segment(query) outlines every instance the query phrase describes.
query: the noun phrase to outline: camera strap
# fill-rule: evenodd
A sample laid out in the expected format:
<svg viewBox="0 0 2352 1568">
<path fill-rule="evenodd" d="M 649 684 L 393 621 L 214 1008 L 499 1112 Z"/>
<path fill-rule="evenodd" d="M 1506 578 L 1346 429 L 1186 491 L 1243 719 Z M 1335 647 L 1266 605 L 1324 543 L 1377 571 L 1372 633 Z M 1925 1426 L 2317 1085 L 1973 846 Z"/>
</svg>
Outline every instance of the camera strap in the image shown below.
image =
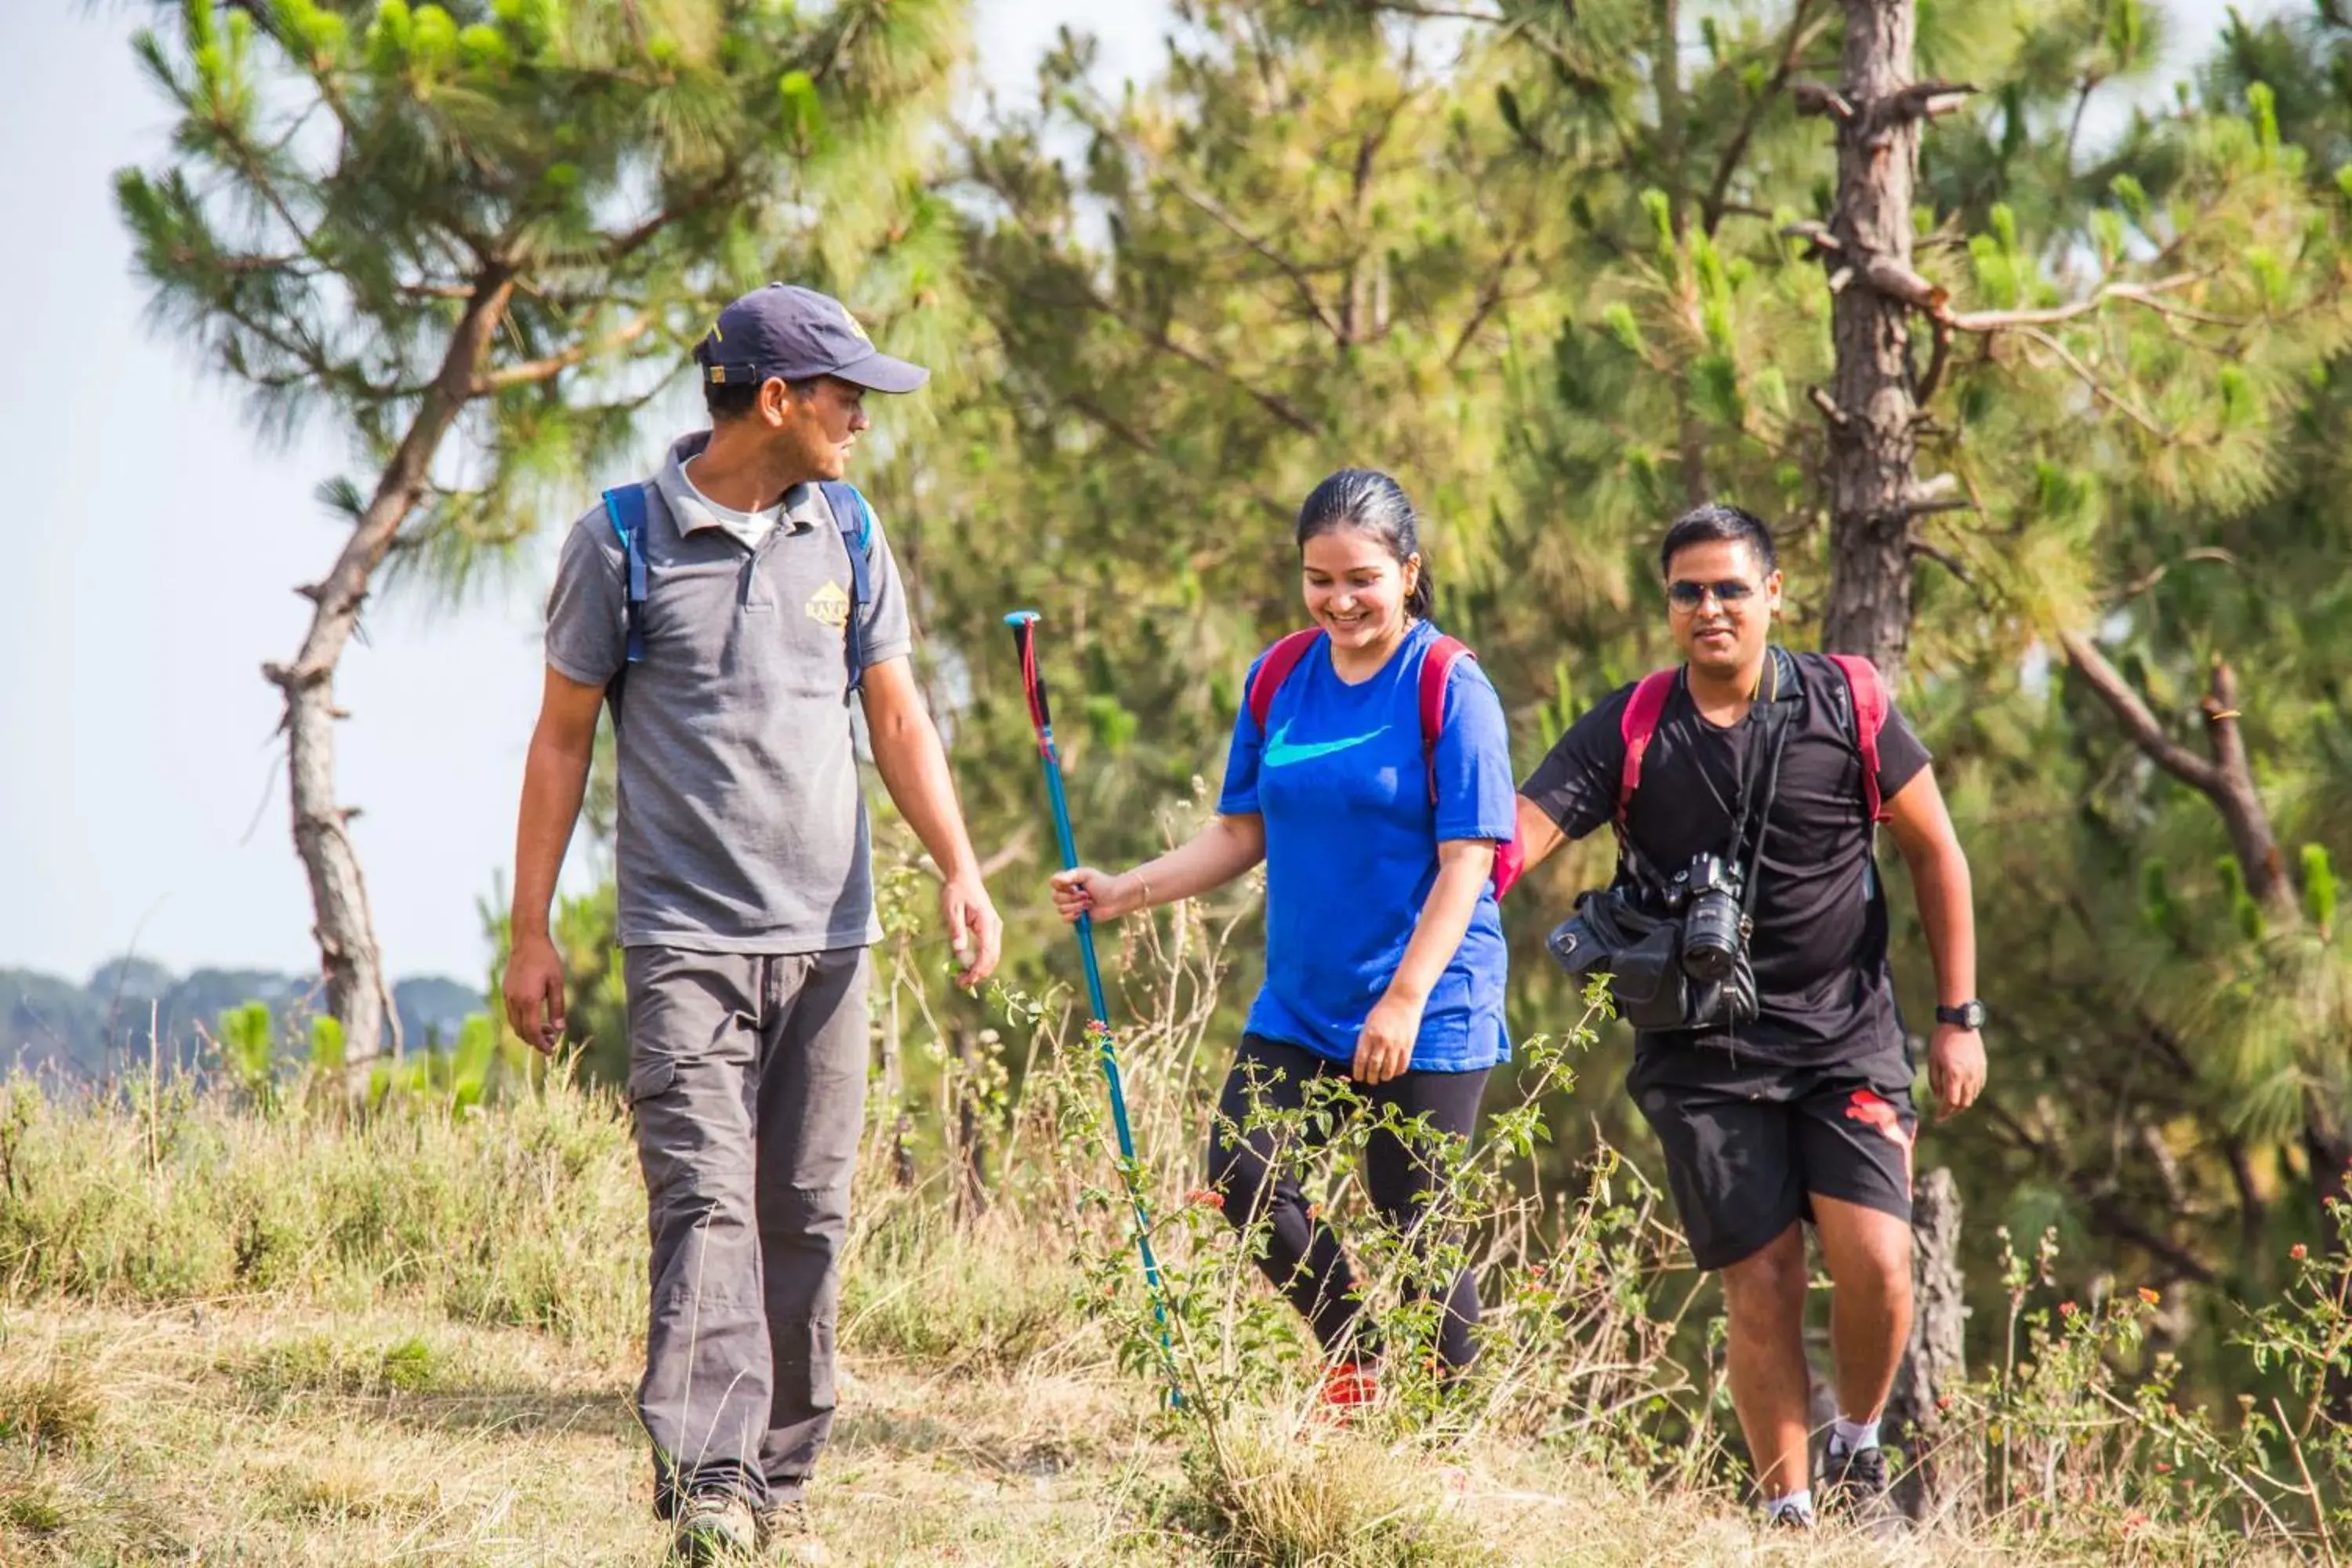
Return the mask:
<svg viewBox="0 0 2352 1568">
<path fill-rule="evenodd" d="M 1781 761 L 1793 723 L 1792 706 L 1789 701 L 1775 700 L 1766 715 L 1765 744 L 1769 747 L 1769 760 L 1765 767 L 1761 796 L 1755 808 L 1757 820 L 1754 846 L 1744 879 L 1741 906 L 1743 917 L 1751 916 L 1757 902 L 1763 868 L 1765 845 L 1769 835 L 1770 807 L 1776 795 Z M 1747 811 L 1743 808 L 1743 832 Z"/>
<path fill-rule="evenodd" d="M 1759 822 L 1759 836 L 1745 879 L 1748 888 L 1744 909 L 1753 910 L 1755 874 L 1761 868 L 1763 820 L 1776 795 L 1780 756 L 1785 745 L 1792 710 L 1803 703 L 1802 688 L 1793 656 L 1776 645 L 1770 647 L 1752 705 L 1764 710 L 1758 745 L 1744 752 L 1735 789 L 1738 805 L 1725 859 L 1737 866 L 1750 821 Z M 1622 802 L 1612 825 L 1618 852 L 1617 885 L 1629 885 L 1653 892 L 1665 884 L 1633 842 Z M 1686 687 L 1687 668 L 1670 672 L 1676 685 Z M 1762 785 L 1760 796 L 1756 787 L 1760 775 Z"/>
<path fill-rule="evenodd" d="M 1764 710 L 1758 741 L 1743 759 L 1739 791 L 1740 803 L 1727 858 L 1737 865 L 1752 820 L 1757 826 L 1742 879 L 1742 915 L 1751 915 L 1757 900 L 1771 805 L 1776 797 L 1780 764 L 1796 709 L 1802 704 L 1802 689 L 1792 656 L 1775 645 L 1768 650 L 1769 697 L 1759 692 L 1756 704 Z"/>
</svg>

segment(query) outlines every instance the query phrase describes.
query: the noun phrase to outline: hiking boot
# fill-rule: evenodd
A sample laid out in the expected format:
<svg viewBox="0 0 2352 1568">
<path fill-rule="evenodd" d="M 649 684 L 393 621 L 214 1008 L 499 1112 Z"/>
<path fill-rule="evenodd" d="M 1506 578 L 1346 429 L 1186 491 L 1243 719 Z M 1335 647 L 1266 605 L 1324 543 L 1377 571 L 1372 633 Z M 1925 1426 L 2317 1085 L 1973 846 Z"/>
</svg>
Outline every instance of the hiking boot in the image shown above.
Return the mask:
<svg viewBox="0 0 2352 1568">
<path fill-rule="evenodd" d="M 1875 1444 L 1858 1449 L 1846 1449 L 1833 1436 L 1827 1447 L 1824 1483 L 1825 1500 L 1830 1507 L 1858 1522 L 1879 1526 L 1897 1517 L 1889 1491 L 1885 1450 Z"/>
<path fill-rule="evenodd" d="M 727 1493 L 710 1493 L 691 1497 L 677 1517 L 673 1542 L 674 1559 L 693 1568 L 718 1568 L 724 1564 L 750 1564 L 759 1549 L 759 1528 L 751 1509 L 741 1498 Z"/>
<path fill-rule="evenodd" d="M 799 1568 L 814 1568 L 830 1561 L 830 1554 L 817 1535 L 806 1502 L 797 1500 L 778 1504 L 756 1514 L 757 1544 L 764 1563 L 794 1564 Z"/>
</svg>

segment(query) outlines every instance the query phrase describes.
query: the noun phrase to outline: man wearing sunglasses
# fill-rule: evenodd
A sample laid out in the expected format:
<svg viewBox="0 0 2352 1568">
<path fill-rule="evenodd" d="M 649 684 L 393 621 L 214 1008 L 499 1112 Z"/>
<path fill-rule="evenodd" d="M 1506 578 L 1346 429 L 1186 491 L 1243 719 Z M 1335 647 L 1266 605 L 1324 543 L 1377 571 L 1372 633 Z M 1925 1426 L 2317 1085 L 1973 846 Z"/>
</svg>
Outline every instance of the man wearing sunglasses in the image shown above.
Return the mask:
<svg viewBox="0 0 2352 1568">
<path fill-rule="evenodd" d="M 1768 1519 L 1789 1526 L 1811 1523 L 1807 1369 L 1801 1340 L 1808 1278 L 1801 1223 L 1811 1222 L 1834 1287 L 1832 1330 L 1838 1416 L 1828 1443 L 1827 1499 L 1865 1515 L 1884 1515 L 1886 1475 L 1876 1428 L 1911 1322 L 1912 1062 L 1887 973 L 1888 917 L 1872 857 L 1876 805 L 1909 870 L 1936 971 L 1937 1019 L 1927 1057 L 1930 1088 L 1942 1115 L 1969 1107 L 1986 1081 L 1969 869 L 1923 747 L 1864 668 L 1852 671 L 1824 655 L 1780 653 L 1769 644 L 1783 586 L 1769 531 L 1745 510 L 1711 503 L 1676 521 L 1661 549 L 1671 634 L 1686 662 L 1650 683 L 1646 707 L 1629 685 L 1581 717 L 1522 786 L 1517 819 L 1529 867 L 1565 841 L 1614 822 L 1620 832 L 1620 888 L 1638 901 L 1707 856 L 1745 871 L 1756 1015 L 1750 1022 L 1639 1033 L 1627 1090 L 1661 1138 L 1673 1196 L 1699 1267 L 1722 1272 L 1728 1323 L 1727 1373 Z M 1875 790 L 1864 777 L 1864 758 L 1875 752 Z"/>
</svg>

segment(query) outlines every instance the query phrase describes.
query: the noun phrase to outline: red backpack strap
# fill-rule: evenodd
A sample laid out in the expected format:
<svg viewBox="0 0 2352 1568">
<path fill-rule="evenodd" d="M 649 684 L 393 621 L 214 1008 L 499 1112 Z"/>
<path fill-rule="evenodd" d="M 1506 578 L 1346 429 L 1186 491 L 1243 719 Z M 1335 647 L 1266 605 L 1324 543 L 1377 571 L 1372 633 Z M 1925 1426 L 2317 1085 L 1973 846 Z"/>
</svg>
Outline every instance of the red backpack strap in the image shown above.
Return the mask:
<svg viewBox="0 0 2352 1568">
<path fill-rule="evenodd" d="M 1458 658 L 1476 657 L 1460 640 L 1441 634 L 1433 638 L 1425 652 L 1420 673 L 1418 700 L 1423 751 L 1430 801 L 1433 806 L 1439 800 L 1434 754 L 1444 727 L 1445 695 L 1452 668 Z"/>
<path fill-rule="evenodd" d="M 1828 656 L 1843 673 L 1852 696 L 1856 743 L 1862 763 L 1864 795 L 1872 823 L 1884 821 L 1887 816 L 1881 795 L 1879 737 L 1887 715 L 1888 705 L 1884 684 L 1874 663 L 1866 658 L 1846 654 L 1832 654 Z"/>
<path fill-rule="evenodd" d="M 1246 692 L 1245 706 L 1263 735 L 1276 693 L 1307 652 L 1326 634 L 1319 628 L 1307 628 L 1286 635 L 1273 645 L 1262 658 Z"/>
<path fill-rule="evenodd" d="M 1615 817 L 1621 826 L 1625 822 L 1632 800 L 1640 784 L 1643 760 L 1679 673 L 1675 668 L 1650 672 L 1636 684 L 1621 717 L 1621 734 L 1626 747 Z"/>
<path fill-rule="evenodd" d="M 1418 697 L 1425 773 L 1433 809 L 1437 805 L 1439 797 L 1435 762 L 1437 746 L 1444 729 L 1447 685 L 1454 665 L 1463 658 L 1475 658 L 1475 653 L 1457 639 L 1442 634 L 1434 638 L 1425 652 L 1420 674 Z M 1525 853 L 1515 826 L 1511 839 L 1498 843 L 1491 879 L 1496 899 L 1504 897 L 1524 871 Z"/>
</svg>

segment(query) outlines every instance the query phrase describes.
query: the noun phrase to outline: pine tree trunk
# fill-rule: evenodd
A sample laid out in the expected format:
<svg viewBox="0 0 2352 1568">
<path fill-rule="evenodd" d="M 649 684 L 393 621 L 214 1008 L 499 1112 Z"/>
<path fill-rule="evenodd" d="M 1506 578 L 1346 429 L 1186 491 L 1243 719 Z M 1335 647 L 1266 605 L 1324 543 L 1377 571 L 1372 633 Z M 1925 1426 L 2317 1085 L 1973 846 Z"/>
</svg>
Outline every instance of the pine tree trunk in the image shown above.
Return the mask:
<svg viewBox="0 0 2352 1568">
<path fill-rule="evenodd" d="M 1957 1183 L 1948 1168 L 1927 1172 L 1916 1185 L 1914 1219 L 1914 1320 L 1886 1412 L 1891 1436 L 1904 1450 L 1907 1464 L 1897 1489 L 1897 1501 L 1909 1518 L 1960 1524 L 1968 1522 L 1981 1485 L 1981 1458 L 1961 1426 L 1938 1407 L 1942 1392 L 1956 1389 L 1965 1377 L 1966 1283 L 1958 1260 L 1962 1213 Z"/>
<path fill-rule="evenodd" d="M 1910 351 L 1913 312 L 1941 310 L 1945 298 L 1914 270 L 1912 218 L 1920 126 L 1930 100 L 1911 80 L 1916 27 L 1915 0 L 1845 0 L 1842 80 L 1835 92 L 1815 86 L 1797 89 L 1801 110 L 1831 117 L 1836 125 L 1838 179 L 1835 209 L 1822 249 L 1832 278 L 1834 370 L 1830 395 L 1815 396 L 1827 419 L 1831 574 L 1822 638 L 1825 649 L 1868 657 L 1893 689 L 1904 677 L 1913 611 L 1911 556 L 1919 405 Z M 1937 1169 L 1918 1182 L 1914 1196 L 1915 1323 L 1887 1415 L 1920 1468 L 1906 1474 L 1901 1502 L 1914 1517 L 1945 1516 L 1965 1509 L 1976 1483 L 1963 1456 L 1936 1453 L 1942 1426 L 1937 1403 L 1963 1376 L 1964 1281 L 1958 1260 L 1959 1203 L 1951 1173 Z"/>
<path fill-rule="evenodd" d="M 1828 430 L 1832 568 L 1822 640 L 1825 648 L 1870 657 L 1893 686 L 1901 682 L 1911 621 L 1910 503 L 1915 492 L 1916 416 L 1909 344 L 1909 316 L 1916 300 L 1911 216 L 1921 110 L 1902 95 L 1909 81 L 1915 32 L 1914 0 L 1847 0 L 1841 89 L 1822 105 L 1837 121 L 1838 186 L 1831 231 L 1840 247 L 1832 258 L 1834 373 Z"/>
<path fill-rule="evenodd" d="M 433 458 L 465 404 L 475 395 L 476 370 L 512 294 L 511 271 L 495 267 L 476 282 L 436 374 L 325 581 L 302 591 L 315 605 L 312 621 L 293 665 L 265 664 L 264 676 L 284 692 L 293 840 L 309 879 L 328 1011 L 343 1026 L 347 1088 L 362 1094 L 388 1036 L 396 1049 L 400 1035 L 358 858 L 347 826 L 355 811 L 335 802 L 333 724 L 342 714 L 333 702 L 333 678 L 378 570 L 402 524 L 425 494 Z"/>
</svg>

